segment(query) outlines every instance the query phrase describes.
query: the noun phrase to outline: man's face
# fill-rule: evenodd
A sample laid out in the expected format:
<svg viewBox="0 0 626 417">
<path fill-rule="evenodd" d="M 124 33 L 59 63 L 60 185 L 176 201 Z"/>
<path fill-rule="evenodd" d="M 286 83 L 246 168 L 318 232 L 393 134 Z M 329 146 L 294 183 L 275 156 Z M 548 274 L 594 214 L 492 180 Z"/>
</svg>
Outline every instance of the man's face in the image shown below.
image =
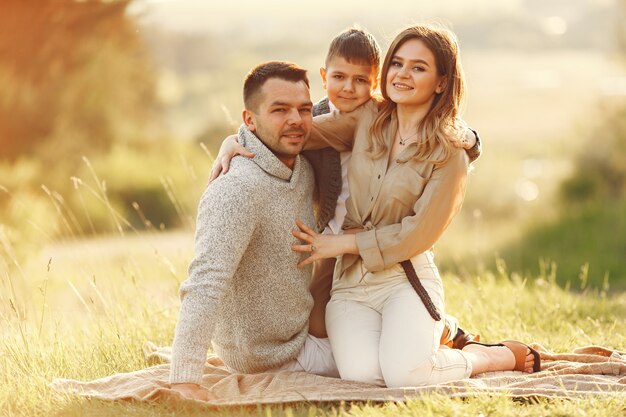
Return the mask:
<svg viewBox="0 0 626 417">
<path fill-rule="evenodd" d="M 374 89 L 377 87 L 377 75 L 374 71 L 372 66 L 350 63 L 345 58 L 337 56 L 331 59 L 326 68 L 320 68 L 320 74 L 330 102 L 341 112 L 350 112 L 366 102 L 370 99 Z"/>
<path fill-rule="evenodd" d="M 293 162 L 302 149 L 309 136 L 312 125 L 312 105 L 308 86 L 302 81 L 296 82 L 288 81 L 277 78 L 271 78 L 264 83 L 259 94 L 257 109 L 245 109 L 243 115 L 245 124 L 276 156 L 288 166 L 293 167 Z"/>
</svg>

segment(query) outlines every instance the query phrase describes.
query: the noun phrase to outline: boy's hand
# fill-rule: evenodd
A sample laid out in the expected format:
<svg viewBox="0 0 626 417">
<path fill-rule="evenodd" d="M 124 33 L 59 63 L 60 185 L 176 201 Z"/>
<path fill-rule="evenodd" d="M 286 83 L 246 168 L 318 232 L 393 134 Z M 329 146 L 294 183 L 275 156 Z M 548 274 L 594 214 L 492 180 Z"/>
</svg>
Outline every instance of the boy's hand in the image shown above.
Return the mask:
<svg viewBox="0 0 626 417">
<path fill-rule="evenodd" d="M 457 148 L 470 149 L 474 147 L 477 141 L 476 136 L 472 130 L 466 127 L 465 131 L 464 136 L 452 141 L 453 145 L 457 147 Z"/>
<path fill-rule="evenodd" d="M 230 162 L 234 156 L 239 155 L 252 158 L 256 155 L 237 142 L 237 135 L 230 135 L 223 141 L 210 173 L 209 182 L 211 182 L 221 174 L 226 174 L 229 168 Z"/>
<path fill-rule="evenodd" d="M 176 383 L 171 385 L 171 389 L 179 393 L 183 398 L 203 401 L 208 401 L 213 398 L 208 390 L 196 384 L 192 383 Z"/>
</svg>

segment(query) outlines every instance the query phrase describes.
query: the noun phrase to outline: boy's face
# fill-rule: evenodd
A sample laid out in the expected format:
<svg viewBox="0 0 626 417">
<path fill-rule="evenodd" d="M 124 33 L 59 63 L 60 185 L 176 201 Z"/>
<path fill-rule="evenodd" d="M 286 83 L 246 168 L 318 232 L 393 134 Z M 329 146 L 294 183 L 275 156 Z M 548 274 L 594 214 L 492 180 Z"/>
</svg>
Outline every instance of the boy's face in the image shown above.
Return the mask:
<svg viewBox="0 0 626 417">
<path fill-rule="evenodd" d="M 373 91 L 377 86 L 377 74 L 375 74 L 371 65 L 352 64 L 342 57 L 336 57 L 331 60 L 326 68 L 320 68 L 320 74 L 322 78 L 324 88 L 327 92 L 329 100 L 336 108 L 342 112 L 351 112 L 369 100 Z"/>
</svg>

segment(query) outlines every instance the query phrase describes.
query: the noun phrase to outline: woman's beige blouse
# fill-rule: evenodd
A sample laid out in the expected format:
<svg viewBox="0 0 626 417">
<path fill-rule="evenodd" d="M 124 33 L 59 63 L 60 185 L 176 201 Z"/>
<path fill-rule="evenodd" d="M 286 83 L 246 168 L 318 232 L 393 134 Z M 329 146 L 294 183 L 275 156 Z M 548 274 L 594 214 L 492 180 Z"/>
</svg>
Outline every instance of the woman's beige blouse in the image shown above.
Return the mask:
<svg viewBox="0 0 626 417">
<path fill-rule="evenodd" d="M 432 163 L 411 159 L 417 144 L 411 144 L 388 166 L 390 146 L 382 157 L 372 160 L 365 151 L 369 145 L 368 130 L 377 113 L 377 106 L 371 101 L 354 112 L 346 114 L 332 113 L 314 118 L 314 124 L 307 148 L 314 149 L 330 145 L 339 151 L 353 150 L 348 172 L 350 196 L 346 203 L 347 213 L 343 228 L 363 227 L 365 231 L 356 234 L 357 246 L 365 267 L 372 272 L 383 270 L 432 248 L 461 207 L 465 193 L 469 161 L 467 154 L 463 149 L 454 149 L 450 158 L 446 164 L 435 168 Z M 391 144 L 397 129 L 396 115 L 383 131 L 386 142 Z M 343 255 L 341 271 L 345 270 L 359 258 L 355 255 Z M 443 147 L 436 147 L 430 159 L 440 159 Z"/>
</svg>

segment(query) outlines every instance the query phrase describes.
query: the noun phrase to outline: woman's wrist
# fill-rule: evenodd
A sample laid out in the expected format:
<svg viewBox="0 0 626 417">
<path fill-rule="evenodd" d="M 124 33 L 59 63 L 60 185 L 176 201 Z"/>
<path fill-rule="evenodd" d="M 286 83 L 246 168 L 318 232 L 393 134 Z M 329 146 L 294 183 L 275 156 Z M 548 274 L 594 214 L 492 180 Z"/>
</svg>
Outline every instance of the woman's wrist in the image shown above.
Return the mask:
<svg viewBox="0 0 626 417">
<path fill-rule="evenodd" d="M 353 254 L 358 255 L 359 253 L 358 248 L 356 242 L 356 234 L 344 234 L 340 235 L 341 239 L 341 246 L 343 254 Z"/>
</svg>

